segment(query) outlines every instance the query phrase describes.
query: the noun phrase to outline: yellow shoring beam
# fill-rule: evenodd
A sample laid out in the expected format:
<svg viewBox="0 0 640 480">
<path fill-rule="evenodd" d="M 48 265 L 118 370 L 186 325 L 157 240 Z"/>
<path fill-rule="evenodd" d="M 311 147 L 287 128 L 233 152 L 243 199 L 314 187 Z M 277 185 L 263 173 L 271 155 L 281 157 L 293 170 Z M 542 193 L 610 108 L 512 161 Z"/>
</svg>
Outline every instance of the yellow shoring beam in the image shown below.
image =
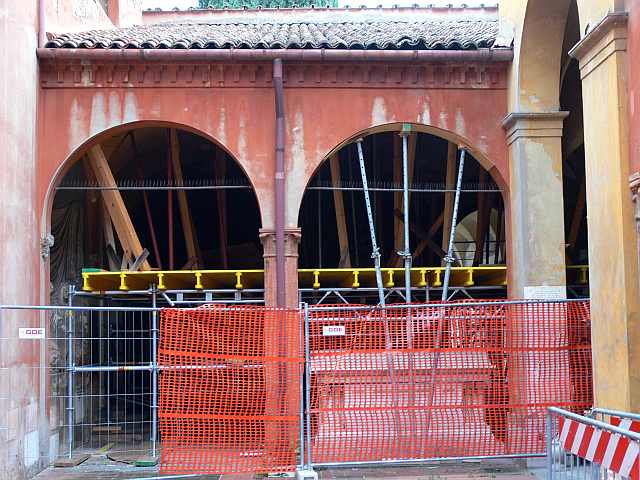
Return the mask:
<svg viewBox="0 0 640 480">
<path fill-rule="evenodd" d="M 105 291 L 126 291 L 145 290 L 154 285 L 163 290 L 251 289 L 264 287 L 264 271 L 260 269 L 248 270 L 189 270 L 120 272 L 98 271 L 83 271 L 83 290 L 92 292 Z M 298 288 L 372 288 L 376 286 L 374 268 L 328 268 L 326 269 L 298 269 Z M 507 266 L 480 266 L 478 267 L 453 267 L 451 285 L 455 287 L 476 286 L 506 286 Z M 439 267 L 417 267 L 411 269 L 411 282 L 413 287 L 441 287 L 443 269 Z M 576 265 L 567 267 L 569 283 L 584 284 L 588 283 L 588 265 Z M 386 286 L 390 287 L 394 282 L 394 276 L 401 274 L 404 270 L 400 268 L 382 268 Z"/>
</svg>

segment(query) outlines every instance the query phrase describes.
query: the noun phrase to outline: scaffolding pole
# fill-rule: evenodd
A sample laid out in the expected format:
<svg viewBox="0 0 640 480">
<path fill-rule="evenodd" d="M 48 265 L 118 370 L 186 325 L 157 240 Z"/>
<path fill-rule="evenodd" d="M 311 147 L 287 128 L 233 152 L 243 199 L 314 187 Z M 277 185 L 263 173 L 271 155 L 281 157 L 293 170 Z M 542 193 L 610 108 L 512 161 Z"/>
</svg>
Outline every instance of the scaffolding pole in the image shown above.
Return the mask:
<svg viewBox="0 0 640 480">
<path fill-rule="evenodd" d="M 448 298 L 448 290 L 451 272 L 451 268 L 454 261 L 453 254 L 453 249 L 456 230 L 457 218 L 459 203 L 464 166 L 466 150 L 463 148 L 460 149 L 460 158 L 454 203 L 448 247 L 447 255 L 445 259 L 446 264 L 441 301 L 446 301 Z"/>
<path fill-rule="evenodd" d="M 409 208 L 408 153 L 408 131 L 403 128 L 401 135 L 402 139 L 403 210 L 404 252 L 399 252 L 404 259 L 405 279 L 405 300 L 407 304 L 411 303 L 411 273 L 412 255 L 410 251 L 409 220 Z M 410 418 L 410 443 L 409 448 L 415 444 L 416 436 L 415 397 L 414 366 L 413 343 L 413 322 L 411 310 L 407 309 L 406 314 L 406 326 L 407 348 L 409 352 L 408 359 L 408 375 L 409 389 L 408 402 L 411 409 Z"/>
<path fill-rule="evenodd" d="M 448 289 L 453 258 L 453 246 L 455 235 L 458 208 L 459 204 L 461 182 L 464 169 L 465 149 L 460 147 L 460 159 L 455 197 L 452 215 L 452 220 L 447 255 L 445 258 L 446 263 L 445 278 L 443 284 L 441 301 L 446 302 L 448 298 Z M 445 307 L 440 311 L 442 312 L 438 319 L 434 358 L 431 376 L 429 395 L 430 398 L 428 406 L 426 425 L 426 431 L 429 435 L 435 394 L 436 376 L 439 367 L 440 353 L 443 332 Z"/>
<path fill-rule="evenodd" d="M 392 387 L 392 391 L 394 418 L 394 422 L 396 437 L 399 441 L 401 432 L 397 409 L 397 385 L 394 368 L 394 360 L 392 351 L 393 347 L 389 325 L 386 314 L 384 287 L 382 279 L 380 254 L 376 238 L 376 234 L 369 195 L 367 179 L 362 148 L 363 139 L 359 138 L 356 142 L 366 207 L 372 244 L 372 257 L 374 260 L 376 275 L 376 280 L 380 305 L 383 321 L 385 337 L 385 343 L 387 367 L 389 372 L 389 377 Z"/>
<path fill-rule="evenodd" d="M 356 142 L 363 187 L 366 208 L 372 244 L 372 258 L 374 259 L 374 263 L 376 274 L 376 282 L 378 290 L 380 307 L 384 309 L 385 305 L 384 287 L 382 279 L 380 253 L 377 243 L 375 229 L 370 200 L 366 173 L 363 155 L 362 146 L 363 139 L 359 138 Z"/>
</svg>

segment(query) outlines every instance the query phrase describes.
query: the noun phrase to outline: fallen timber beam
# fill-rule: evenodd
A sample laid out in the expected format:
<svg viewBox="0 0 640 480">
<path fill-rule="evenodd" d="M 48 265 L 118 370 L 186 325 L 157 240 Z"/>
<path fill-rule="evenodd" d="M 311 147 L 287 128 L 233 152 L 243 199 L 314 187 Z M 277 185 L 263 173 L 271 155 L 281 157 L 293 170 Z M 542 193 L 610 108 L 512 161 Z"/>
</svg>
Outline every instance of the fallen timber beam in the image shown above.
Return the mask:
<svg viewBox="0 0 640 480">
<path fill-rule="evenodd" d="M 142 254 L 143 248 L 137 234 L 120 193 L 117 189 L 117 185 L 102 149 L 99 144 L 88 150 L 88 164 L 99 185 L 112 188 L 108 190 L 101 190 L 103 200 L 124 251 L 136 258 Z M 150 270 L 149 263 L 145 260 L 141 266 L 141 270 Z"/>
</svg>

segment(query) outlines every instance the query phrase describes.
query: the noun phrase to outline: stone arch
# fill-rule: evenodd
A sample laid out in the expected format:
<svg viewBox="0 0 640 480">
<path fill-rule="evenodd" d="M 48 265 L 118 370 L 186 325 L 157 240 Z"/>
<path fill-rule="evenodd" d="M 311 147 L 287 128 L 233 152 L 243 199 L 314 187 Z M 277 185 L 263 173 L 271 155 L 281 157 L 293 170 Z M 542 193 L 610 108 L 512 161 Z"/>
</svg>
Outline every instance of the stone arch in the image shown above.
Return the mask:
<svg viewBox="0 0 640 480">
<path fill-rule="evenodd" d="M 514 73 L 515 84 L 513 90 L 515 97 L 511 99 L 514 104 L 512 110 L 526 112 L 554 112 L 559 110 L 560 83 L 562 64 L 562 50 L 566 23 L 570 6 L 572 0 L 527 0 L 521 30 L 515 44 L 515 56 L 517 64 Z"/>
</svg>

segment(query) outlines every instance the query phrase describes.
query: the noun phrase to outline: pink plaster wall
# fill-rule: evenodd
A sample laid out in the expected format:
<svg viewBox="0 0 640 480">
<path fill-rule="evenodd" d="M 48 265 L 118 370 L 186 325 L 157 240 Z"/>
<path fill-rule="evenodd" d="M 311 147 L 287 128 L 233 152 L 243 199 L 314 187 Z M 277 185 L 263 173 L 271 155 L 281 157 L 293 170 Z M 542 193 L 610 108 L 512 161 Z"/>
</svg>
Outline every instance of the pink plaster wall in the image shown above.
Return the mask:
<svg viewBox="0 0 640 480">
<path fill-rule="evenodd" d="M 139 25 L 143 23 L 142 16 L 142 0 L 109 0 L 108 5 L 108 16 L 115 25 L 122 28 L 134 25 Z"/>
<path fill-rule="evenodd" d="M 640 60 L 640 18 L 640 2 L 633 0 L 628 2 L 629 15 L 628 30 L 628 41 L 627 45 L 629 104 L 629 145 L 630 173 L 640 172 Z"/>
<path fill-rule="evenodd" d="M 43 148 L 40 154 L 38 174 L 38 194 L 40 210 L 46 226 L 50 188 L 64 173 L 65 160 L 86 149 L 90 141 L 110 129 L 134 122 L 168 122 L 196 130 L 224 146 L 237 160 L 244 169 L 255 188 L 261 211 L 263 228 L 274 228 L 274 101 L 272 88 L 229 88 L 215 89 L 183 88 L 83 88 L 79 89 L 44 89 L 41 109 Z M 399 122 L 410 123 L 442 129 L 449 138 L 469 146 L 476 157 L 490 169 L 495 166 L 494 177 L 504 187 L 508 176 L 504 135 L 500 123 L 506 112 L 505 90 L 384 89 L 285 88 L 287 191 L 287 227 L 295 227 L 305 186 L 326 155 L 347 140 L 369 128 Z"/>
<path fill-rule="evenodd" d="M 37 0 L 3 1 L 0 19 L 0 43 L 8 49 L 0 58 L 0 165 L 2 169 L 0 178 L 0 304 L 35 304 L 40 286 L 38 274 L 39 246 L 35 174 L 36 166 L 36 123 L 38 96 L 38 65 L 34 53 L 37 46 Z M 17 340 L 18 328 L 38 325 L 39 317 L 31 312 L 2 310 L 0 317 L 0 478 L 21 480 L 41 469 L 48 457 L 49 431 L 46 416 L 46 384 L 39 379 L 40 342 Z"/>
</svg>

